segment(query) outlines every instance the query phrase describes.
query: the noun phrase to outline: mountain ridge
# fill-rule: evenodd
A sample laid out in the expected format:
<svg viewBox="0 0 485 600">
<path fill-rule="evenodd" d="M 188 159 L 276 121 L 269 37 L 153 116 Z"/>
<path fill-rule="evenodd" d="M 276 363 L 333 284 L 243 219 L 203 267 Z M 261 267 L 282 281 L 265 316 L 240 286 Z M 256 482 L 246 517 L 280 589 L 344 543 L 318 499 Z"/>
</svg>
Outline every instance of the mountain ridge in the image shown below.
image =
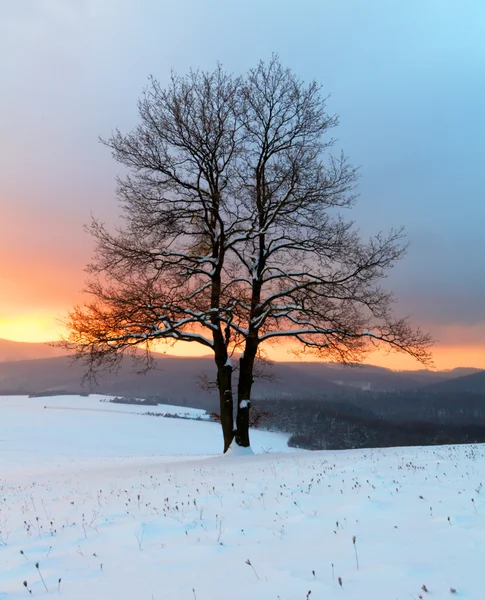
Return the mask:
<svg viewBox="0 0 485 600">
<path fill-rule="evenodd" d="M 130 358 L 124 358 L 118 371 L 101 373 L 97 387 L 81 384 L 86 368 L 64 350 L 47 346 L 51 350 L 61 351 L 61 355 L 23 360 L 4 360 L 4 345 L 0 339 L 0 394 L 77 393 L 93 392 L 123 396 L 164 398 L 197 406 L 217 406 L 218 398 L 214 390 L 208 392 L 203 389 L 203 381 L 213 381 L 215 377 L 215 366 L 212 357 L 180 357 L 154 353 L 154 369 L 143 375 L 136 374 L 136 366 Z M 254 387 L 254 398 L 318 398 L 353 393 L 358 390 L 381 392 L 430 388 L 434 385 L 444 385 L 447 390 L 450 382 L 462 379 L 453 377 L 455 371 L 437 372 L 423 370 L 411 371 L 393 371 L 389 369 L 367 365 L 345 367 L 337 363 L 311 362 L 275 362 L 264 368 L 265 376 L 256 379 Z M 44 351 L 44 344 L 34 344 L 34 348 L 19 348 L 23 353 L 31 356 L 38 350 Z M 465 378 L 483 372 L 471 369 L 472 373 Z M 14 342 L 14 350 L 18 349 L 21 342 Z"/>
<path fill-rule="evenodd" d="M 331 369 L 337 369 L 354 370 L 365 369 L 368 374 L 372 371 L 382 373 L 392 373 L 396 375 L 409 376 L 417 378 L 438 376 L 446 378 L 453 378 L 472 374 L 481 371 L 482 369 L 471 367 L 456 367 L 452 369 L 433 371 L 425 369 L 405 370 L 396 370 L 370 364 L 357 364 L 349 367 L 336 362 L 316 361 L 275 361 L 275 363 L 293 365 L 324 365 Z M 69 350 L 53 345 L 57 342 L 22 342 L 0 338 L 0 363 L 51 358 L 71 355 Z M 165 357 L 178 359 L 213 360 L 210 355 L 199 357 L 187 357 L 167 354 L 160 352 L 152 352 L 155 358 Z"/>
</svg>

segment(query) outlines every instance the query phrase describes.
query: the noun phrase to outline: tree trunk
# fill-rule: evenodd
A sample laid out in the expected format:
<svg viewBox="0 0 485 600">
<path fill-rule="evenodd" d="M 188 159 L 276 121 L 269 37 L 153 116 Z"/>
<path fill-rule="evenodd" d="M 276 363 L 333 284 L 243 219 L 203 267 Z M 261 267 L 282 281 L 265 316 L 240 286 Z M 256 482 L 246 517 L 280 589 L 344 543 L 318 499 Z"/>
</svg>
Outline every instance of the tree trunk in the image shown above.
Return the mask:
<svg viewBox="0 0 485 600">
<path fill-rule="evenodd" d="M 224 444 L 224 448 L 223 452 L 226 453 L 230 446 L 234 438 L 234 423 L 233 404 L 232 381 L 232 366 L 226 362 L 224 365 L 218 365 L 218 375 L 217 379 L 219 391 L 220 405 L 220 417 L 223 434 Z"/>
<path fill-rule="evenodd" d="M 235 438 L 237 445 L 244 447 L 250 447 L 249 429 L 249 425 L 251 390 L 254 379 L 253 376 L 254 360 L 256 352 L 256 348 L 253 349 L 246 344 L 246 348 L 244 354 L 240 359 L 240 369 L 238 385 L 238 399 Z"/>
</svg>

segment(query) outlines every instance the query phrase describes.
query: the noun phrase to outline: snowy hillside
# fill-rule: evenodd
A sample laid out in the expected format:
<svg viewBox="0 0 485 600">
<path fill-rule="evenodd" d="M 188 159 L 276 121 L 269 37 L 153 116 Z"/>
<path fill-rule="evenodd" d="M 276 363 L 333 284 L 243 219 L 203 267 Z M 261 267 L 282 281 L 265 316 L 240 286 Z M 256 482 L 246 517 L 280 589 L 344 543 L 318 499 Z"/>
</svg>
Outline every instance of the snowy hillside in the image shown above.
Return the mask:
<svg viewBox="0 0 485 600">
<path fill-rule="evenodd" d="M 330 452 L 288 452 L 284 435 L 252 431 L 255 456 L 218 456 L 221 444 L 219 425 L 201 421 L 150 417 L 141 413 L 155 408 L 101 403 L 99 398 L 60 397 L 50 398 L 0 397 L 0 600 L 35 598 L 61 597 L 67 600 L 392 600 L 458 598 L 485 599 L 484 557 L 485 553 L 485 446 L 438 447 Z"/>
</svg>

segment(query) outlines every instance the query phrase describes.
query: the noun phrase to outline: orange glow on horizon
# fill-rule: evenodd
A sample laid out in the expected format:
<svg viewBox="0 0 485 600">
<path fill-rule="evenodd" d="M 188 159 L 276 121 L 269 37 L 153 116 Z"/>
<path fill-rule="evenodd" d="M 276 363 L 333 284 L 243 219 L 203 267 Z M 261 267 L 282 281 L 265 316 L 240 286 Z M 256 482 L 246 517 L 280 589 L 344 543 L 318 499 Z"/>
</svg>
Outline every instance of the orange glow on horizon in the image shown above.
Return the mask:
<svg viewBox="0 0 485 600">
<path fill-rule="evenodd" d="M 454 346 L 436 344 L 432 350 L 432 357 L 434 364 L 433 370 L 450 370 L 457 367 L 469 367 L 485 369 L 485 346 L 472 345 Z M 396 370 L 415 370 L 427 368 L 410 356 L 402 353 L 381 350 L 373 352 L 368 355 L 364 363 Z M 289 345 L 282 344 L 278 346 L 267 348 L 268 358 L 277 361 L 287 361 L 292 362 L 300 360 L 309 361 L 319 360 L 309 354 L 296 357 Z"/>
<path fill-rule="evenodd" d="M 20 342 L 49 342 L 59 339 L 62 335 L 63 331 L 58 319 L 49 315 L 36 315 L 17 316 L 9 319 L 0 318 L 0 338 Z M 485 368 L 485 346 L 471 345 L 456 346 L 446 345 L 436 345 L 433 349 L 433 357 L 436 370 L 452 369 L 456 367 L 466 367 Z M 380 351 L 370 354 L 365 363 L 397 370 L 415 370 L 425 368 L 414 359 L 401 353 Z M 196 343 L 176 342 L 175 344 L 167 343 L 160 344 L 156 351 L 172 356 L 193 357 L 210 355 L 209 349 Z M 280 362 L 315 361 L 315 357 L 311 355 L 304 355 L 297 357 L 291 350 L 290 344 L 281 343 L 276 345 L 265 348 L 269 359 Z"/>
<path fill-rule="evenodd" d="M 0 316 L 0 338 L 14 341 L 35 343 L 50 342 L 59 339 L 62 334 L 61 328 L 58 324 L 55 318 L 50 315 L 27 315 L 23 316 L 18 316 L 6 319 Z"/>
</svg>

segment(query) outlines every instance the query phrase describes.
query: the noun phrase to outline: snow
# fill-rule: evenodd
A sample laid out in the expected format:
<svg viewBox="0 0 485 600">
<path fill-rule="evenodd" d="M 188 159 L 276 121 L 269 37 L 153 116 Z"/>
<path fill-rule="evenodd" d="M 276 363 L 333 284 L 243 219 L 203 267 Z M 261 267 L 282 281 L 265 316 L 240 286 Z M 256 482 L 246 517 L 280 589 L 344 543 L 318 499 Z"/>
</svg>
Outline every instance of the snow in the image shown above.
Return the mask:
<svg viewBox="0 0 485 600">
<path fill-rule="evenodd" d="M 47 409 L 82 410 L 91 410 L 111 412 L 119 412 L 127 414 L 161 413 L 188 418 L 208 418 L 206 410 L 189 407 L 185 407 L 163 404 L 152 405 L 144 404 L 124 404 L 111 401 L 117 397 L 104 395 L 92 394 L 88 396 L 48 396 L 36 398 L 27 398 L 24 396 L 16 396 L 10 398 L 18 405 L 26 403 L 33 408 L 38 408 L 40 404 Z M 100 401 L 103 406 L 99 406 Z"/>
<path fill-rule="evenodd" d="M 67 600 L 179 600 L 335 600 L 392 600 L 460 598 L 474 600 L 485 598 L 483 564 L 485 532 L 485 445 L 326 452 L 286 451 L 286 436 L 252 430 L 253 455 L 235 454 L 220 456 L 221 436 L 219 425 L 201 421 L 142 416 L 142 406 L 110 405 L 96 398 L 64 397 L 49 398 L 0 397 L 0 600 L 15 600 L 30 597 L 22 582 L 26 580 L 33 598 L 61 597 Z M 41 574 L 49 591 L 44 591 Z"/>
<path fill-rule="evenodd" d="M 224 456 L 224 458 L 228 456 L 246 456 L 253 455 L 254 453 L 251 447 L 245 447 L 239 446 L 235 443 L 233 442 Z"/>
<path fill-rule="evenodd" d="M 20 470 L 32 474 L 55 468 L 89 467 L 93 464 L 98 465 L 101 459 L 107 463 L 134 462 L 138 464 L 151 460 L 159 461 L 161 457 L 171 460 L 179 460 L 182 456 L 201 457 L 217 455 L 221 452 L 222 443 L 219 423 L 196 421 L 195 417 L 205 415 L 205 410 L 165 405 L 150 406 L 107 403 L 108 396 L 92 395 L 88 397 L 72 396 L 61 396 L 30 398 L 23 396 L 0 397 L 0 413 L 3 417 L 0 426 L 0 480 L 6 475 L 11 476 Z M 287 450 L 287 435 L 256 431 L 251 440 L 256 451 L 271 447 L 277 450 Z M 146 416 L 148 412 L 190 415 L 194 420 L 177 419 Z M 3 452 L 8 447 L 8 460 Z"/>
<path fill-rule="evenodd" d="M 249 401 L 245 400 L 243 400 L 239 402 L 239 407 L 242 409 L 247 408 L 249 403 Z"/>
</svg>

